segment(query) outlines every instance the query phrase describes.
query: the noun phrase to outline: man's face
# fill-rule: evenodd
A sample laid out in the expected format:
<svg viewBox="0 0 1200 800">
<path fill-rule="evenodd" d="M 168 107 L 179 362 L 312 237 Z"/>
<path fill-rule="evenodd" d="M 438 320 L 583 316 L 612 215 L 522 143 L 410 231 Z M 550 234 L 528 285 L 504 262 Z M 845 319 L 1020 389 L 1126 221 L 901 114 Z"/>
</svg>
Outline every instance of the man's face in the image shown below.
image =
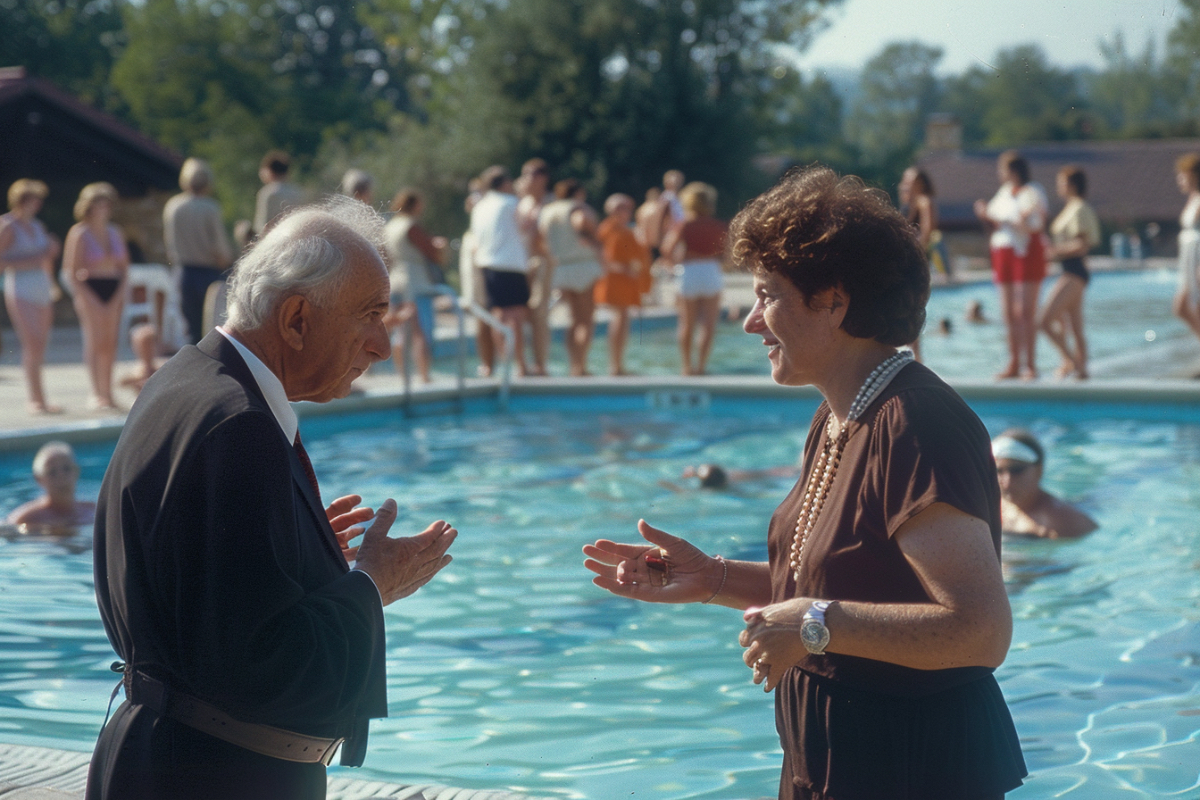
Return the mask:
<svg viewBox="0 0 1200 800">
<path fill-rule="evenodd" d="M 294 354 L 290 368 L 285 366 L 284 383 L 289 399 L 323 402 L 348 395 L 353 381 L 367 370 L 371 364 L 389 356 L 389 339 L 383 320 L 389 304 L 389 284 L 387 271 L 378 255 L 366 249 L 355 249 L 346 267 L 348 274 L 338 295 L 323 308 L 309 302 L 302 350 Z"/>
<path fill-rule="evenodd" d="M 73 458 L 65 453 L 56 453 L 45 460 L 42 472 L 37 478 L 38 482 L 49 495 L 64 494 L 73 494 L 78 479 L 80 470 Z"/>
</svg>

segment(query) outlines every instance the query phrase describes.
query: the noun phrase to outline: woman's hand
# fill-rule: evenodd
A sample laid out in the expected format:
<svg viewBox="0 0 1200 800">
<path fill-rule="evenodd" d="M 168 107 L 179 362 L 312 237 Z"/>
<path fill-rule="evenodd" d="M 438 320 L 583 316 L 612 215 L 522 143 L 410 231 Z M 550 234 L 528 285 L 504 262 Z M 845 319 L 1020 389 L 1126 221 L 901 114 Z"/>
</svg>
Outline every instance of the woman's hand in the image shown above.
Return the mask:
<svg viewBox="0 0 1200 800">
<path fill-rule="evenodd" d="M 362 500 L 361 496 L 351 495 L 338 498 L 331 502 L 325 511 L 343 554 L 348 564 L 353 562 L 357 555 L 358 547 L 350 547 L 349 542 L 366 531 L 362 523 L 374 517 L 374 511 L 368 507 L 356 507 Z"/>
<path fill-rule="evenodd" d="M 651 546 L 640 544 L 623 544 L 601 539 L 582 548 L 588 558 L 583 565 L 597 575 L 592 583 L 619 596 L 650 602 L 673 603 L 703 602 L 711 599 L 720 586 L 724 568 L 719 559 L 710 557 L 686 541 L 651 526 L 642 519 L 638 524 L 638 532 Z"/>
<path fill-rule="evenodd" d="M 772 692 L 786 671 L 797 664 L 808 654 L 799 635 L 804 615 L 811 606 L 811 600 L 804 598 L 796 598 L 761 608 L 751 608 L 746 610 L 744 617 L 746 628 L 739 636 L 739 642 L 746 650 L 743 655 L 743 660 L 754 672 L 754 684 L 764 684 L 764 691 Z"/>
</svg>

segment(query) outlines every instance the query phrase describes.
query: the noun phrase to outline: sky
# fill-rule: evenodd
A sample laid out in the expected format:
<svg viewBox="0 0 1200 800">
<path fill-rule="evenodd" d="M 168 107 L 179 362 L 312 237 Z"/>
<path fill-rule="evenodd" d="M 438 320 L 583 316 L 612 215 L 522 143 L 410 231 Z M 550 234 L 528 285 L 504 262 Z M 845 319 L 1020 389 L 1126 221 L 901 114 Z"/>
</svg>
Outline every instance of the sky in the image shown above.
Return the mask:
<svg viewBox="0 0 1200 800">
<path fill-rule="evenodd" d="M 1097 42 L 1109 40 L 1120 30 L 1128 51 L 1140 55 L 1149 39 L 1155 40 L 1161 57 L 1167 34 L 1182 11 L 1177 0 L 847 0 L 826 14 L 830 24 L 798 58 L 798 65 L 807 70 L 837 68 L 858 69 L 889 42 L 918 40 L 945 50 L 938 72 L 957 75 L 975 64 L 988 65 L 999 49 L 1030 43 L 1039 44 L 1052 64 L 1065 68 L 1084 66 L 1099 68 L 1105 65 Z"/>
</svg>

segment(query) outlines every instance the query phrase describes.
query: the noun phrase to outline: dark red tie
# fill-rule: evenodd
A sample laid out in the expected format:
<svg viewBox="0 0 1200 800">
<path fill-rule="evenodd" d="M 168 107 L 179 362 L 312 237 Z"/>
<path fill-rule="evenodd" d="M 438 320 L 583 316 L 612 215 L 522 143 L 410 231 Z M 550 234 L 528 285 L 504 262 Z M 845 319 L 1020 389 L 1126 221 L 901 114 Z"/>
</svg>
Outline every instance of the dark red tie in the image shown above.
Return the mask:
<svg viewBox="0 0 1200 800">
<path fill-rule="evenodd" d="M 321 495 L 317 479 L 309 457 L 302 443 L 298 430 L 296 436 L 294 443 L 294 447 L 301 463 L 316 495 L 319 502 L 321 501 Z"/>
</svg>

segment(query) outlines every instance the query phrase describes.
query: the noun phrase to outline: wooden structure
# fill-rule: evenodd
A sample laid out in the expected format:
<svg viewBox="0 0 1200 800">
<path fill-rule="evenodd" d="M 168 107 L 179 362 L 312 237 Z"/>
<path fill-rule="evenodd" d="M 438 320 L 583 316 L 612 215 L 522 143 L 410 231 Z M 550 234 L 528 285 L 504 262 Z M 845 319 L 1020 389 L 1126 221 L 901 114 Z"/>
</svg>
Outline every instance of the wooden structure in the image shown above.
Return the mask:
<svg viewBox="0 0 1200 800">
<path fill-rule="evenodd" d="M 160 213 L 167 198 L 178 191 L 178 176 L 183 158 L 110 115 L 77 99 L 47 81 L 28 75 L 23 67 L 0 68 L 0 187 L 4 192 L 17 178 L 34 178 L 44 181 L 51 190 L 41 218 L 52 232 L 62 238 L 73 222 L 72 209 L 81 187 L 94 181 L 107 181 L 115 187 L 121 199 L 113 220 L 124 229 L 127 239 L 141 249 L 145 260 L 165 262 Z"/>
</svg>

